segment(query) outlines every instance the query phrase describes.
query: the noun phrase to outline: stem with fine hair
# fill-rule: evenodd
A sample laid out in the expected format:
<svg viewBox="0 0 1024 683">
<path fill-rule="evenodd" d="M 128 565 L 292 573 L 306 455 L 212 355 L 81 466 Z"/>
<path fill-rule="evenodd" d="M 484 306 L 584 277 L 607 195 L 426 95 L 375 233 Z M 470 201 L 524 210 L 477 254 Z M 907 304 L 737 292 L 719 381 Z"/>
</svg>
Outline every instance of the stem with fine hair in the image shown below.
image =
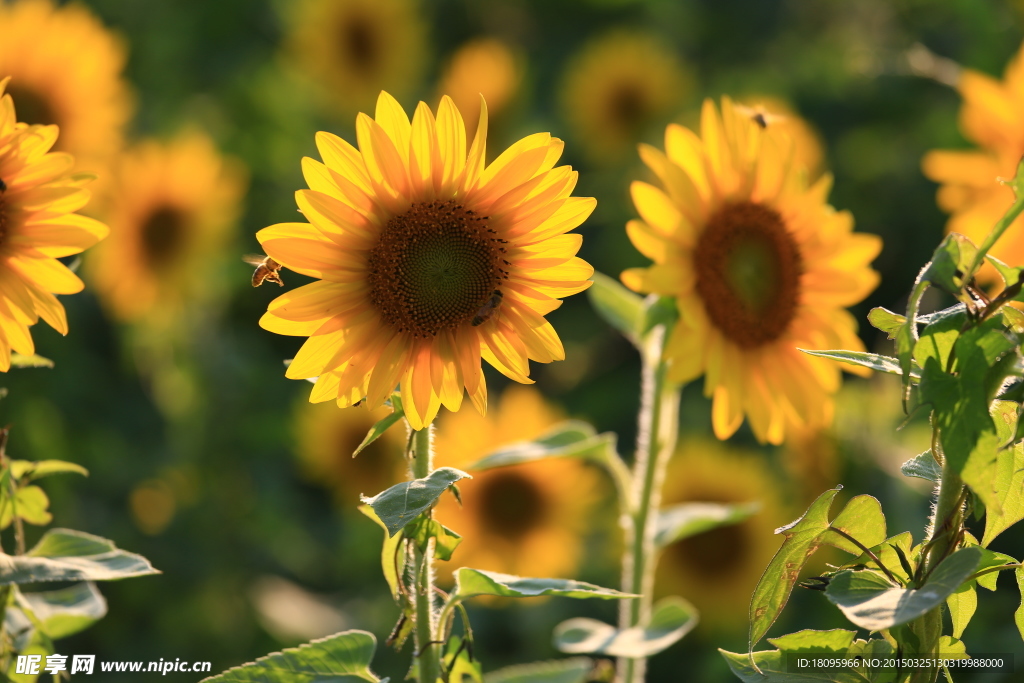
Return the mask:
<svg viewBox="0 0 1024 683">
<path fill-rule="evenodd" d="M 622 587 L 623 592 L 638 594 L 639 598 L 620 602 L 620 629 L 647 625 L 650 620 L 656 555 L 655 538 L 665 470 L 677 442 L 680 386 L 668 378 L 668 366 L 662 359 L 667 330 L 662 324 L 649 332 L 641 349 L 642 365 L 641 407 L 639 412 L 637 447 L 633 469 L 633 494 L 627 503 L 623 521 L 625 536 Z M 617 679 L 623 683 L 641 683 L 645 678 L 646 658 L 619 658 Z"/>
<path fill-rule="evenodd" d="M 937 565 L 955 549 L 955 545 L 959 542 L 963 523 L 964 483 L 959 473 L 954 470 L 947 458 L 944 458 L 941 477 L 938 485 L 937 498 L 930 533 L 922 563 L 923 567 L 922 580 L 926 578 Z"/>
<path fill-rule="evenodd" d="M 418 682 L 423 683 L 435 683 L 441 676 L 441 664 L 440 647 L 434 638 L 437 616 L 434 607 L 435 598 L 433 557 L 434 553 L 434 540 L 430 539 L 424 552 L 411 543 L 413 559 L 412 565 L 415 573 L 415 589 L 413 593 L 415 601 L 415 656 L 417 661 Z M 425 478 L 433 471 L 432 432 L 432 424 L 421 430 L 413 431 L 411 449 L 412 460 L 411 464 L 413 479 Z"/>
</svg>

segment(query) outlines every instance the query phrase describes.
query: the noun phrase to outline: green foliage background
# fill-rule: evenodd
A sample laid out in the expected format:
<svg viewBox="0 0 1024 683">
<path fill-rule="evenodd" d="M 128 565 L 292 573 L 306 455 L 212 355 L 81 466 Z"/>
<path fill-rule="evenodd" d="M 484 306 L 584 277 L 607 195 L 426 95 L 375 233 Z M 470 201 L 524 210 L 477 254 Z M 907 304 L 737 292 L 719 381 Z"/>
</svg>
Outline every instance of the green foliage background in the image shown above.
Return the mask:
<svg viewBox="0 0 1024 683">
<path fill-rule="evenodd" d="M 380 531 L 371 521 L 335 505 L 329 492 L 305 483 L 296 472 L 291 424 L 293 402 L 309 385 L 284 379 L 281 359 L 293 356 L 301 341 L 264 332 L 255 323 L 278 289 L 249 287 L 250 268 L 237 260 L 226 277 L 234 284 L 231 298 L 196 335 L 180 367 L 197 381 L 197 400 L 186 414 L 171 421 L 161 415 L 133 364 L 122 328 L 106 319 L 91 291 L 64 299 L 72 333 L 65 339 L 41 325 L 32 330 L 41 354 L 56 361 L 56 369 L 19 370 L 2 379 L 11 395 L 0 403 L 0 420 L 13 425 L 9 452 L 18 459 L 66 459 L 88 467 L 90 478 L 54 478 L 46 483 L 56 524 L 101 535 L 150 559 L 163 575 L 104 585 L 111 613 L 92 629 L 60 643 L 58 653 L 95 653 L 102 659 L 211 659 L 214 672 L 287 646 L 262 628 L 250 600 L 252 583 L 263 574 L 279 575 L 337 600 L 353 627 L 374 631 L 382 642 L 397 615 L 378 566 Z M 949 87 L 911 73 L 905 52 L 916 43 L 973 68 L 997 75 L 1024 38 L 1024 3 L 911 0 L 696 1 L 672 0 L 441 0 L 423 3 L 431 53 L 418 94 L 432 103 L 440 65 L 467 38 L 492 34 L 521 47 L 529 63 L 521 104 L 490 144 L 493 151 L 534 130 L 548 130 L 567 141 L 565 160 L 581 171 L 578 194 L 598 197 L 598 209 L 584 227 L 582 256 L 608 275 L 646 262 L 630 245 L 622 226 L 633 214 L 627 183 L 646 174 L 635 154 L 611 168 L 590 165 L 556 106 L 562 67 L 586 39 L 614 27 L 642 28 L 661 36 L 689 66 L 696 80 L 676 120 L 692 124 L 703 96 L 771 94 L 785 98 L 820 131 L 836 181 L 831 203 L 854 213 L 860 230 L 882 235 L 881 287 L 854 311 L 861 321 L 873 305 L 901 311 L 915 273 L 939 241 L 946 218 L 933 203 L 935 186 L 921 175 L 918 162 L 928 149 L 966 146 L 955 124 L 960 97 Z M 325 129 L 354 140 L 353 118 L 320 111 L 276 62 L 289 3 L 258 0 L 90 0 L 86 3 L 131 45 L 127 75 L 137 91 L 136 134 L 172 135 L 186 121 L 197 121 L 251 168 L 252 184 L 238 231 L 237 254 L 258 251 L 254 233 L 265 225 L 294 219 L 293 191 L 303 186 L 298 160 L 316 154 L 312 134 Z M 629 344 L 600 321 L 583 297 L 575 297 L 549 317 L 581 367 L 573 382 L 553 367 L 533 366 L 539 388 L 576 415 L 633 442 L 640 364 Z M 549 641 L 552 626 L 573 615 L 613 620 L 614 604 L 552 601 L 472 610 L 486 669 L 556 655 Z M 883 501 L 892 530 L 924 526 L 925 496 L 882 471 L 851 444 L 844 444 L 843 482 L 849 492 L 870 493 Z M 698 630 L 651 663 L 650 681 L 732 680 L 715 647 L 744 651 L 745 633 L 726 643 Z M 156 476 L 171 476 L 192 494 L 165 532 L 146 536 L 131 522 L 127 500 L 134 485 Z M 967 636 L 987 651 L 1024 653 L 1011 617 L 1014 605 L 985 594 Z M 846 627 L 842 615 L 819 596 L 798 591 L 775 630 Z M 618 566 L 606 536 L 596 533 L 578 579 L 616 586 Z M 692 432 L 709 432 L 709 406 L 694 385 L 684 392 L 683 425 Z M 381 647 L 375 671 L 400 679 L 404 659 Z M 1018 527 L 1003 535 L 992 547 L 1019 556 L 1024 534 Z M 861 327 L 868 348 L 890 352 L 892 346 L 864 322 Z M 660 145 L 664 119 L 648 128 L 642 140 Z M 745 426 L 736 440 L 754 444 Z M 493 388 L 505 381 L 488 371 Z M 290 275 L 289 289 L 303 278 Z"/>
</svg>

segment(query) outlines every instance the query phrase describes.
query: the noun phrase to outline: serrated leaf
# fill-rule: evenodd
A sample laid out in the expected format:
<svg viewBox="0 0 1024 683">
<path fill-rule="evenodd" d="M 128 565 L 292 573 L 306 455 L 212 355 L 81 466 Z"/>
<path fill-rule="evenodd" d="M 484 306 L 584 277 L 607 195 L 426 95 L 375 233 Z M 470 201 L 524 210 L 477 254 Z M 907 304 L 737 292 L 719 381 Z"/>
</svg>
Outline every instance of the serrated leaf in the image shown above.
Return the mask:
<svg viewBox="0 0 1024 683">
<path fill-rule="evenodd" d="M 829 526 L 832 530 L 839 529 L 869 548 L 886 540 L 886 521 L 879 501 L 870 495 L 863 494 L 851 498 L 843 509 L 832 521 Z M 857 557 L 862 551 L 858 546 L 839 534 L 833 532 L 822 537 L 824 542 Z"/>
<path fill-rule="evenodd" d="M 897 333 L 901 326 L 905 324 L 906 320 L 905 316 L 900 315 L 888 310 L 883 307 L 878 307 L 871 309 L 868 315 L 868 320 L 871 325 L 877 329 L 886 333 L 890 340 L 895 339 Z"/>
<path fill-rule="evenodd" d="M 940 563 L 921 587 L 917 589 L 906 589 L 893 585 L 882 573 L 872 570 L 844 570 L 836 573 L 831 579 L 825 591 L 826 597 L 837 606 L 853 624 L 871 631 L 877 631 L 908 623 L 924 615 L 943 603 L 976 569 L 981 559 L 981 550 L 975 546 L 956 551 Z"/>
<path fill-rule="evenodd" d="M 93 582 L 80 582 L 68 587 L 52 591 L 24 592 L 16 589 L 15 600 L 18 607 L 31 610 L 49 638 L 56 640 L 82 631 L 106 615 L 108 604 Z"/>
<path fill-rule="evenodd" d="M 952 633 L 954 637 L 959 639 L 976 611 L 977 605 L 977 590 L 973 581 L 962 585 L 949 596 L 946 601 L 952 625 Z"/>
<path fill-rule="evenodd" d="M 11 460 L 10 465 L 11 471 L 16 480 L 26 477 L 31 481 L 47 476 L 64 473 L 75 473 L 84 476 L 88 476 L 88 470 L 75 463 L 58 460 L 29 461 L 21 460 Z"/>
<path fill-rule="evenodd" d="M 55 363 L 51 360 L 35 354 L 29 355 L 25 355 L 15 352 L 11 352 L 11 367 L 24 368 L 53 368 Z"/>
<path fill-rule="evenodd" d="M 641 338 L 644 319 L 644 303 L 642 298 L 629 290 L 613 278 L 596 271 L 592 276 L 593 284 L 587 291 L 588 297 L 597 314 L 614 328 L 635 343 Z"/>
<path fill-rule="evenodd" d="M 987 546 L 1001 533 L 1024 518 L 1024 444 L 1018 442 L 1008 448 L 1003 446 L 1015 439 L 1019 427 L 1018 406 L 1015 402 L 996 400 L 991 403 L 990 415 L 996 428 L 996 437 L 985 442 L 995 444 L 987 453 L 977 452 L 964 469 L 964 479 L 985 508 L 985 529 L 981 545 Z"/>
<path fill-rule="evenodd" d="M 929 450 L 905 462 L 901 466 L 901 472 L 904 476 L 924 479 L 937 483 L 941 478 L 941 468 L 935 459 L 931 451 Z"/>
<path fill-rule="evenodd" d="M 202 683 L 357 683 L 364 680 L 373 683 L 385 683 L 369 670 L 376 646 L 376 640 L 373 634 L 364 631 L 350 630 L 262 657 L 253 662 L 229 669 L 218 675 L 203 679 Z"/>
<path fill-rule="evenodd" d="M 832 502 L 839 491 L 841 487 L 824 491 L 798 520 L 775 531 L 784 534 L 786 538 L 762 575 L 754 591 L 749 608 L 749 620 L 750 624 L 748 650 L 752 651 L 754 646 L 764 636 L 775 621 L 788 600 L 801 569 L 809 557 L 821 544 L 821 537 L 829 527 L 828 512 Z"/>
<path fill-rule="evenodd" d="M 405 563 L 405 554 L 402 547 L 404 536 L 401 532 L 392 535 L 384 524 L 377 516 L 372 507 L 366 504 L 359 506 L 358 510 L 376 523 L 385 533 L 381 554 L 381 562 L 383 574 L 389 586 L 393 598 L 398 601 L 401 593 L 400 578 L 404 573 Z"/>
<path fill-rule="evenodd" d="M 400 406 L 395 406 L 393 412 L 376 422 L 368 432 L 366 436 L 353 453 L 351 457 L 355 457 L 381 436 L 390 428 L 404 418 L 404 409 Z"/>
<path fill-rule="evenodd" d="M 0 585 L 52 581 L 86 581 L 113 580 L 158 573 L 144 557 L 119 549 L 109 540 L 79 531 L 58 528 L 48 530 L 36 545 L 26 555 L 16 556 L 0 555 Z"/>
<path fill-rule="evenodd" d="M 748 518 L 760 509 L 760 504 L 756 502 L 741 504 L 729 504 L 696 502 L 679 504 L 657 511 L 655 546 L 661 548 L 680 540 L 720 527 L 738 523 Z"/>
<path fill-rule="evenodd" d="M 836 350 L 830 350 L 820 351 L 804 349 L 799 350 L 810 355 L 838 361 L 846 364 L 864 367 L 880 372 L 897 375 L 902 375 L 902 370 L 897 359 L 879 354 L 864 352 Z M 920 375 L 912 369 L 911 376 L 915 378 Z"/>
<path fill-rule="evenodd" d="M 678 597 L 670 597 L 661 600 L 653 606 L 649 624 L 645 627 L 636 627 L 620 630 L 606 623 L 591 618 L 574 618 L 563 622 L 556 627 L 554 633 L 554 644 L 559 650 L 568 654 L 591 654 L 631 658 L 646 658 L 663 651 L 685 636 L 698 622 L 697 610 L 688 601 Z"/>
<path fill-rule="evenodd" d="M 485 683 L 586 683 L 595 664 L 591 659 L 582 657 L 554 660 L 515 665 L 503 668 L 485 675 L 484 679 Z"/>
<path fill-rule="evenodd" d="M 463 567 L 455 571 L 456 585 L 451 597 L 456 600 L 464 600 L 472 597 L 485 595 L 489 596 L 522 598 L 552 595 L 575 598 L 628 599 L 638 596 L 580 581 L 565 579 L 543 578 L 530 578 Z"/>
<path fill-rule="evenodd" d="M 438 499 L 451 485 L 464 478 L 472 478 L 471 475 L 451 467 L 442 467 L 430 473 L 427 477 L 399 483 L 372 497 L 362 497 L 362 501 L 372 507 L 377 516 L 392 536 L 396 534 L 407 524 L 434 505 Z"/>
</svg>

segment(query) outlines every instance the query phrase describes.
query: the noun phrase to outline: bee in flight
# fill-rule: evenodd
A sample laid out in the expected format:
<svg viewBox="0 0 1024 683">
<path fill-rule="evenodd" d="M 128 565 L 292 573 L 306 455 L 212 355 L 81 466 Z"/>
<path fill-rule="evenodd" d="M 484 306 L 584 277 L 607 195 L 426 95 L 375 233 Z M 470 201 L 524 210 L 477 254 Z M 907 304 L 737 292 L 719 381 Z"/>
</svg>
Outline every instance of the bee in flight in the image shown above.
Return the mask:
<svg viewBox="0 0 1024 683">
<path fill-rule="evenodd" d="M 253 287 L 257 287 L 268 281 L 283 286 L 283 282 L 280 276 L 279 271 L 283 266 L 268 256 L 253 254 L 243 255 L 243 261 L 257 267 L 252 276 L 252 283 Z"/>
<path fill-rule="evenodd" d="M 479 326 L 491 318 L 500 305 L 503 299 L 503 291 L 495 289 L 486 302 L 480 308 L 471 321 L 471 326 Z"/>
</svg>

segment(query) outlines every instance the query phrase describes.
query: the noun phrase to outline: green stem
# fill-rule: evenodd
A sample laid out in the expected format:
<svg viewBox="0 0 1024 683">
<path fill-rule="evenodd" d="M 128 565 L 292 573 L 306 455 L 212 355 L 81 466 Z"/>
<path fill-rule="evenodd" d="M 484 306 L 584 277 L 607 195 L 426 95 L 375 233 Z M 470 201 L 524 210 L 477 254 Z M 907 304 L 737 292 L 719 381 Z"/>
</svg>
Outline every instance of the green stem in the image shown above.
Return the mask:
<svg viewBox="0 0 1024 683">
<path fill-rule="evenodd" d="M 639 594 L 640 598 L 621 601 L 619 626 L 623 629 L 646 625 L 650 618 L 656 556 L 655 540 L 657 512 L 660 507 L 665 468 L 675 448 L 677 440 L 680 386 L 669 379 L 667 364 L 661 360 L 667 331 L 661 325 L 648 334 L 641 352 L 643 368 L 637 447 L 632 479 L 634 490 L 624 522 L 625 532 L 622 591 Z M 645 677 L 646 659 L 619 658 L 617 679 L 623 683 L 642 683 Z"/>
<path fill-rule="evenodd" d="M 413 545 L 413 565 L 415 572 L 415 654 L 418 663 L 417 670 L 419 683 L 435 683 L 441 676 L 441 656 L 439 644 L 435 642 L 434 634 L 437 623 L 437 616 L 434 607 L 434 595 L 433 540 L 431 540 L 426 551 L 421 551 Z M 427 477 L 433 471 L 431 433 L 432 425 L 413 433 L 412 444 L 412 468 L 413 478 L 420 479 Z"/>
<path fill-rule="evenodd" d="M 979 248 L 963 280 L 967 284 L 982 264 L 986 255 L 996 242 L 1024 209 L 1024 194 L 1022 194 L 999 220 Z"/>
<path fill-rule="evenodd" d="M 959 540 L 963 522 L 963 502 L 964 484 L 960 476 L 949 463 L 948 459 L 944 459 L 941 477 L 938 486 L 938 494 L 926 556 L 923 560 L 924 570 L 923 581 L 939 563 L 954 550 L 954 546 Z"/>
</svg>

